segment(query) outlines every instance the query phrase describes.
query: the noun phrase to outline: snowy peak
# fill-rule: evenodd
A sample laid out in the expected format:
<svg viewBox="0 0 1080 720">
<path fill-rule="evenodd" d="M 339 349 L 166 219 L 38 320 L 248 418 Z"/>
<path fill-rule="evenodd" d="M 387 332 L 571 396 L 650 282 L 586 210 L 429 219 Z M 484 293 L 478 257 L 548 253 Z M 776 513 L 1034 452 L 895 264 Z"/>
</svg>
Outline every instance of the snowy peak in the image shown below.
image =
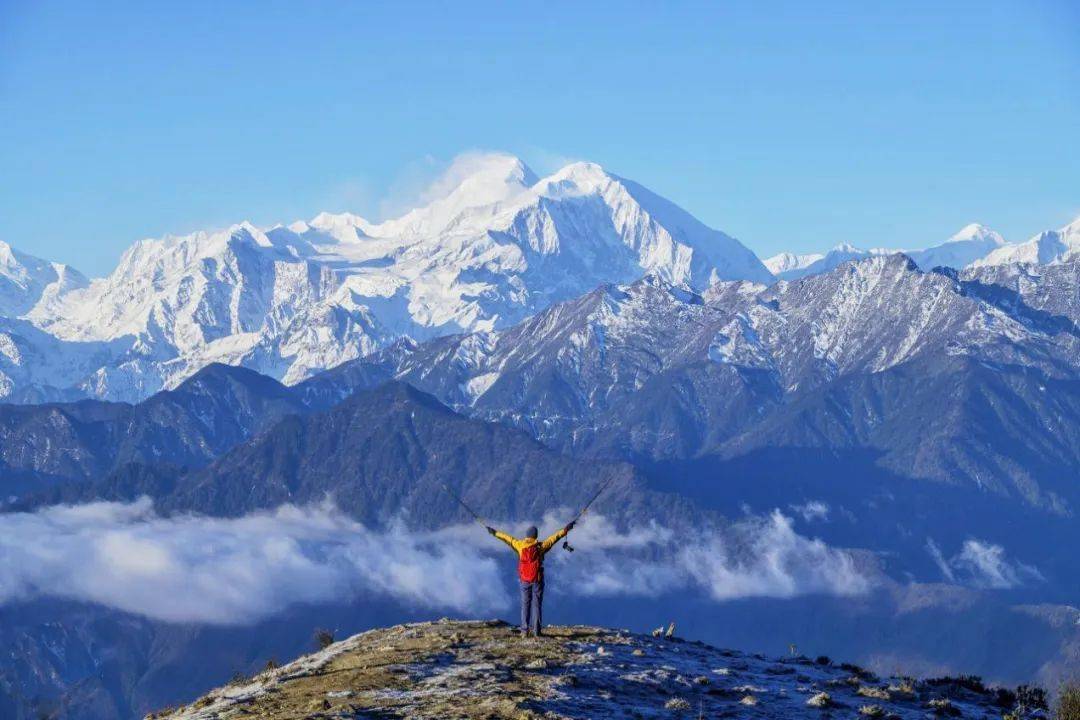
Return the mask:
<svg viewBox="0 0 1080 720">
<path fill-rule="evenodd" d="M 970 223 L 949 238 L 948 242 L 962 242 L 976 240 L 987 240 L 996 245 L 1000 245 L 1004 244 L 1004 240 L 1000 234 L 985 226 L 979 223 Z"/>
<path fill-rule="evenodd" d="M 570 195 L 580 195 L 598 192 L 602 191 L 608 184 L 614 182 L 615 178 L 607 173 L 599 164 L 588 162 L 576 162 L 565 166 L 550 176 L 537 183 L 538 193 L 554 198 Z"/>
<path fill-rule="evenodd" d="M 841 243 L 832 248 L 825 255 L 816 254 L 797 256 L 787 254 L 782 254 L 773 258 L 778 260 L 778 266 L 784 262 L 784 255 L 795 259 L 790 268 L 775 272 L 778 278 L 789 281 L 829 271 L 848 261 L 870 257 L 874 255 L 890 252 L 882 250 L 863 250 L 847 243 Z"/>
<path fill-rule="evenodd" d="M 978 267 L 1017 263 L 1050 264 L 1063 262 L 1080 255 L 1080 217 L 1058 230 L 1045 231 L 1022 243 L 1001 246 L 971 265 Z"/>
<path fill-rule="evenodd" d="M 24 362 L 18 372 L 20 381 L 108 398 L 135 400 L 158 389 L 172 387 L 210 362 L 250 367 L 289 384 L 407 337 L 420 341 L 458 332 L 487 332 L 513 325 L 556 303 L 581 296 L 604 283 L 626 284 L 648 273 L 698 293 L 719 280 L 772 281 L 772 275 L 745 246 L 640 185 L 611 174 L 595 163 L 575 162 L 541 179 L 519 159 L 505 154 L 475 153 L 459 157 L 424 194 L 421 205 L 399 217 L 375 224 L 353 213 L 322 213 L 309 220 L 262 229 L 247 221 L 223 229 L 135 242 L 110 276 L 58 292 L 29 318 L 35 327 L 72 356 L 62 379 Z M 3 316 L 18 316 L 45 294 L 34 291 L 26 301 L 22 280 L 12 283 Z M 94 370 L 71 386 L 73 375 L 85 371 L 84 360 Z M 0 397 L 16 394 L 0 377 Z"/>
<path fill-rule="evenodd" d="M 433 236 L 450 229 L 453 224 L 471 211 L 482 217 L 490 217 L 491 212 L 474 212 L 506 202 L 527 192 L 537 181 L 536 175 L 519 159 L 509 155 L 493 153 L 470 153 L 458 157 L 421 197 L 427 204 L 412 210 L 398 218 L 387 221 L 371 228 L 370 234 L 380 237 L 401 236 L 407 238 Z"/>
<path fill-rule="evenodd" d="M 780 253 L 766 261 L 766 265 L 781 279 L 792 280 L 829 271 L 847 261 L 881 255 L 903 253 L 912 259 L 920 268 L 927 270 L 941 266 L 961 269 L 985 257 L 1006 244 L 1001 235 L 980 223 L 970 223 L 953 235 L 945 242 L 928 248 L 909 250 L 881 248 L 862 249 L 848 243 L 839 244 L 825 254 L 796 255 L 791 253 Z"/>
<path fill-rule="evenodd" d="M 437 201 L 453 198 L 461 209 L 482 206 L 504 201 L 532 187 L 539 179 L 531 169 L 520 159 L 511 155 L 496 153 L 476 153 L 459 156 L 438 181 L 428 190 L 427 195 Z"/>
<path fill-rule="evenodd" d="M 789 252 L 782 252 L 763 261 L 766 266 L 774 275 L 780 277 L 782 274 L 803 269 L 824 258 L 824 254 L 820 253 L 800 254 L 796 254 Z"/>
<path fill-rule="evenodd" d="M 912 251 L 908 253 L 923 269 L 928 270 L 937 267 L 946 267 L 961 269 L 979 260 L 1006 243 L 1000 234 L 985 226 L 977 223 L 970 223 L 952 236 L 944 244 L 921 250 Z"/>
<path fill-rule="evenodd" d="M 39 305 L 49 305 L 57 295 L 68 290 L 86 286 L 87 280 L 81 273 L 65 265 L 51 262 L 17 251 L 6 242 L 0 240 L 0 317 L 16 318 L 32 314 Z"/>
</svg>

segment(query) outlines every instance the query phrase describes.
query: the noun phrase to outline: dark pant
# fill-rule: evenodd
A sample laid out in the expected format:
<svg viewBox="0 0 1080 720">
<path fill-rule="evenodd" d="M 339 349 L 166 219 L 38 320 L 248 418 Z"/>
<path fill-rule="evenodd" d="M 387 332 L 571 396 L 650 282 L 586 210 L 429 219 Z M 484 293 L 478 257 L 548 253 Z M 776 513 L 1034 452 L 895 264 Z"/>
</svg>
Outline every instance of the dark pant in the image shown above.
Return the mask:
<svg viewBox="0 0 1080 720">
<path fill-rule="evenodd" d="M 519 581 L 521 597 L 521 623 L 520 628 L 523 633 L 530 631 L 538 635 L 540 634 L 542 619 L 543 579 L 533 582 Z"/>
</svg>

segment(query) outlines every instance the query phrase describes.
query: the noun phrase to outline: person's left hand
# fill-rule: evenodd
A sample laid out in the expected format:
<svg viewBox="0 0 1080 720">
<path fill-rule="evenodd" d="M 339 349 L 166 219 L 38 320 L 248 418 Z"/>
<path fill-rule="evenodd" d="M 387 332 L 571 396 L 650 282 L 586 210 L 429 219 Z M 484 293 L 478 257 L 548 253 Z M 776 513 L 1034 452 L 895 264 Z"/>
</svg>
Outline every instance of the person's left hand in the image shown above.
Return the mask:
<svg viewBox="0 0 1080 720">
<path fill-rule="evenodd" d="M 572 521 L 566 525 L 564 529 L 568 532 L 572 530 L 575 526 L 576 525 L 576 521 Z"/>
</svg>

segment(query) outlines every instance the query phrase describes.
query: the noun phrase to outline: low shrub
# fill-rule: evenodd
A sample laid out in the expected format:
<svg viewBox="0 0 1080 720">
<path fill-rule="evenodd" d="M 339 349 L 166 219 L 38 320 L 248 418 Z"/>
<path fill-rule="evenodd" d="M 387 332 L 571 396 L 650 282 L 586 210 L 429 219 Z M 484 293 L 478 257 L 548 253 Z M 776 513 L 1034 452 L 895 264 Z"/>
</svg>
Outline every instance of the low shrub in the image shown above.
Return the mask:
<svg viewBox="0 0 1080 720">
<path fill-rule="evenodd" d="M 967 690 L 979 694 L 986 694 L 988 690 L 983 682 L 981 677 L 972 675 L 961 675 L 959 676 L 946 676 L 935 678 L 931 678 L 924 681 L 924 684 L 931 687 L 950 687 Z"/>
<path fill-rule="evenodd" d="M 335 642 L 334 633 L 329 630 L 320 628 L 315 630 L 313 638 L 316 645 L 320 650 L 324 649 Z"/>
<path fill-rule="evenodd" d="M 1017 705 L 1030 710 L 1048 710 L 1049 708 L 1045 689 L 1035 686 L 1021 685 L 1016 689 Z"/>
<path fill-rule="evenodd" d="M 877 676 L 872 672 L 854 664 L 844 662 L 846 663 L 841 663 L 840 668 L 865 681 L 870 682 L 877 682 Z"/>
<path fill-rule="evenodd" d="M 883 688 L 871 686 L 861 685 L 856 690 L 857 695 L 870 698 L 889 701 L 891 697 L 889 691 Z"/>
<path fill-rule="evenodd" d="M 1056 720 L 1080 720 L 1080 683 L 1074 682 L 1067 683 L 1060 688 L 1055 705 L 1054 716 Z"/>
</svg>

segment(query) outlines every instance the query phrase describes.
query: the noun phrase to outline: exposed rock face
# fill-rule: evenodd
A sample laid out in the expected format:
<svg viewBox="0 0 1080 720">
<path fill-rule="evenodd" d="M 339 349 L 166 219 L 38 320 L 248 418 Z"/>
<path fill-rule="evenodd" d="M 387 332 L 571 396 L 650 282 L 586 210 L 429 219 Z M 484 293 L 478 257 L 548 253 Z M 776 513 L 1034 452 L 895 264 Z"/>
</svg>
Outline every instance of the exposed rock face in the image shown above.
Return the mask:
<svg viewBox="0 0 1080 720">
<path fill-rule="evenodd" d="M 997 717 L 1015 706 L 1013 693 L 985 688 L 976 680 L 915 681 L 899 678 L 879 678 L 855 666 L 797 656 L 775 659 L 714 648 L 700 643 L 638 635 L 623 631 L 584 626 L 549 627 L 544 638 L 522 640 L 505 622 L 438 622 L 371 630 L 332 645 L 322 651 L 214 691 L 184 707 L 147 715 L 158 720 L 215 720 L 219 718 L 256 717 L 271 720 L 314 717 L 447 718 L 521 718 L 824 717 L 829 709 L 852 715 L 873 704 L 876 716 L 915 719 L 942 712 L 959 717 Z"/>
</svg>

